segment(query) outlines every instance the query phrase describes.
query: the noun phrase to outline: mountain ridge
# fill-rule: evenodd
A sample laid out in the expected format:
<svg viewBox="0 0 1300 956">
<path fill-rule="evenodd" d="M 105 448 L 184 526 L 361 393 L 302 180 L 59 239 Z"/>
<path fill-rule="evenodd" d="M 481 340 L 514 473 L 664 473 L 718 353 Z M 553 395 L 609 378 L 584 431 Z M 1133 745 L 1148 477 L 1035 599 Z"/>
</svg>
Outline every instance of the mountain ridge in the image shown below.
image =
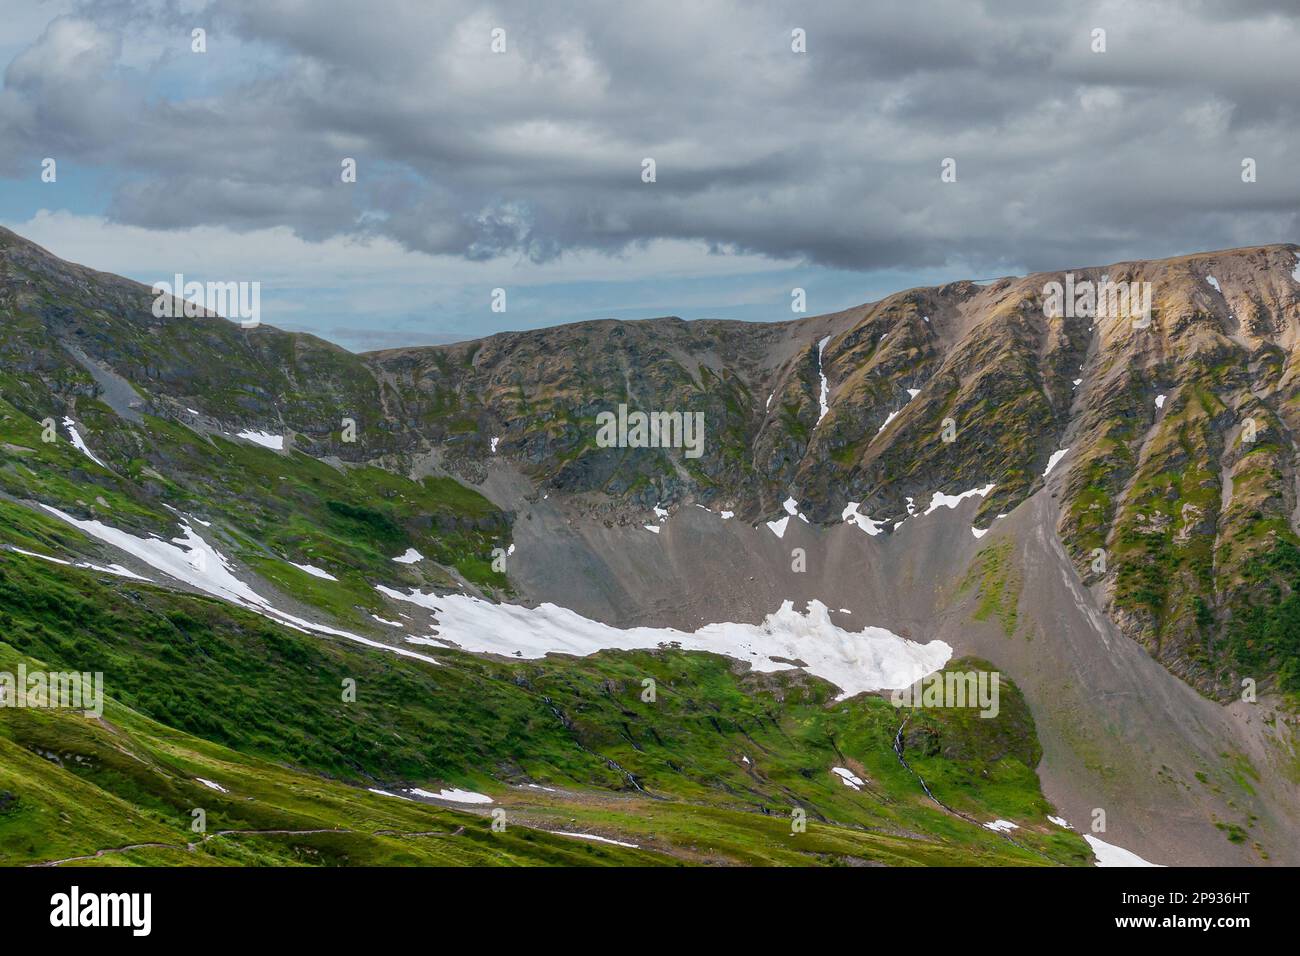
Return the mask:
<svg viewBox="0 0 1300 956">
<path fill-rule="evenodd" d="M 1274 543 L 1295 547 L 1300 480 L 1295 451 L 1300 294 L 1295 244 L 1257 246 L 1072 270 L 1079 279 L 1148 282 L 1155 288 L 1151 327 L 1045 316 L 1043 289 L 1063 272 L 908 289 L 842 312 L 769 323 L 679 319 L 601 320 L 498 334 L 461 343 L 350 353 L 317 337 L 263 326 L 245 331 L 220 318 L 158 320 L 144 310 L 147 287 L 68 263 L 6 230 L 0 247 L 11 277 L 9 296 L 23 293 L 17 276 L 71 285 L 98 304 L 92 321 L 61 308 L 43 310 L 42 326 L 86 367 L 121 380 L 148 384 L 168 415 L 199 429 L 275 428 L 308 454 L 355 462 L 393 460 L 399 470 L 434 451 L 438 470 L 477 484 L 495 457 L 514 461 L 535 485 L 590 503 L 589 513 L 626 525 L 651 508 L 697 503 L 754 522 L 781 517 L 790 497 L 810 521 L 834 523 L 850 502 L 884 534 L 946 496 L 994 486 L 980 501 L 974 524 L 984 529 L 1042 486 L 1049 460 L 1064 449 L 1065 507 L 1059 530 L 1086 581 L 1099 585 L 1109 612 L 1135 637 L 1203 690 L 1230 695 L 1243 675 L 1210 652 L 1263 590 L 1292 587 L 1289 570 L 1268 567 L 1264 555 Z M 711 453 L 692 461 L 675 449 L 597 448 L 594 416 L 619 406 L 704 413 Z M 59 365 L 32 328 L 25 360 Z M 1265 437 L 1244 453 L 1237 434 L 1252 414 Z M 1228 366 L 1235 357 L 1273 379 L 1257 388 Z M 1193 461 L 1200 476 L 1185 488 L 1170 477 Z M 341 441 L 344 419 L 355 421 L 361 442 Z M 1277 651 L 1244 655 L 1258 667 Z"/>
<path fill-rule="evenodd" d="M 1300 287 L 1292 245 L 1081 270 L 1077 276 L 1153 283 L 1151 326 L 1049 317 L 1043 285 L 1063 272 L 908 290 L 840 313 L 775 323 L 607 320 L 357 356 L 312 335 L 238 326 L 218 317 L 156 318 L 147 286 L 73 266 L 0 232 L 0 508 L 6 520 L 1 570 L 26 561 L 81 563 L 59 574 L 100 576 L 112 564 L 153 580 L 159 570 L 137 555 L 199 538 L 262 603 L 245 604 L 300 656 L 314 641 L 368 643 L 400 649 L 434 640 L 439 667 L 496 669 L 500 662 L 436 644 L 438 595 L 474 595 L 518 610 L 552 602 L 613 627 L 761 623 L 781 601 L 821 602 L 841 625 L 884 627 L 904 640 L 943 640 L 959 656 L 988 661 L 1023 689 L 1042 749 L 1036 778 L 1015 771 L 1017 801 L 1038 792 L 1070 820 L 1108 807 L 1121 844 L 1160 862 L 1285 862 L 1300 803 L 1292 726 L 1300 656 L 1300 551 L 1296 534 Z M 699 459 L 678 448 L 607 448 L 596 443 L 597 416 L 624 403 L 633 409 L 704 413 L 709 436 Z M 671 745 L 651 746 L 610 714 L 575 738 L 580 747 L 665 782 L 689 771 Z M 475 784 L 453 752 L 416 759 L 398 781 L 350 752 L 373 785 Z M 560 714 L 566 729 L 605 696 L 604 653 L 563 666 L 565 686 L 584 688 Z M 99 646 L 71 617 L 52 624 L 39 616 L 19 626 L 17 651 L 42 658 L 69 653 L 59 629 Z M 168 609 L 172 593 L 212 595 L 182 579 L 152 582 L 110 581 L 103 599 Z M 490 777 L 523 785 L 545 735 L 491 749 Z M 726 689 L 786 727 L 798 694 L 760 680 Z M 144 716 L 196 733 L 207 718 L 129 685 L 116 692 L 145 695 Z M 869 695 L 863 702 L 878 723 L 867 747 L 888 766 L 893 730 Z M 599 759 L 575 771 L 589 786 L 636 788 Z M 135 555 L 85 531 L 98 527 L 134 538 Z M 768 812 L 775 791 L 764 783 L 741 813 Z M 552 714 L 520 683 L 520 713 Z M 1244 678 L 1255 681 L 1261 710 L 1240 699 Z M 979 790 L 979 812 L 1011 813 Z M 686 792 L 726 793 L 691 775 Z M 18 599 L 39 608 L 42 591 L 19 588 Z M 639 686 L 624 670 L 616 699 Z M 386 597 L 419 593 L 430 608 Z M 270 746 L 226 730 L 240 747 Z M 306 745 L 291 760 L 326 759 Z M 216 632 L 245 634 L 243 619 Z"/>
</svg>

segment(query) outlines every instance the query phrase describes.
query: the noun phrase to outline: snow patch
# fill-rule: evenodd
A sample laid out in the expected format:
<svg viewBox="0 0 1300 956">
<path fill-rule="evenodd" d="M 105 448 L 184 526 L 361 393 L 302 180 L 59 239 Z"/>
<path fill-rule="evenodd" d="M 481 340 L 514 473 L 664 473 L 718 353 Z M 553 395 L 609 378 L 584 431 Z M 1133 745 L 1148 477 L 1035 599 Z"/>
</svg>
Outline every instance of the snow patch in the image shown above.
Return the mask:
<svg viewBox="0 0 1300 956">
<path fill-rule="evenodd" d="M 282 451 L 284 446 L 284 437 L 261 431 L 244 430 L 237 433 L 237 437 L 276 451 Z"/>
<path fill-rule="evenodd" d="M 44 560 L 48 562 L 64 566 L 73 566 L 72 562 L 51 556 L 25 550 L 11 545 L 8 549 L 15 553 Z"/>
<path fill-rule="evenodd" d="M 806 661 L 806 670 L 842 688 L 841 698 L 873 690 L 904 687 L 945 665 L 953 649 L 938 639 L 922 645 L 878 627 L 866 627 L 854 633 L 832 623 L 827 606 L 817 600 L 808 601 L 806 613 L 797 612 L 792 601 L 786 600 L 760 624 L 734 623 L 709 624 L 691 633 L 670 628 L 642 627 L 619 629 L 584 617 L 576 612 L 548 603 L 532 608 L 510 604 L 496 604 L 465 594 L 437 595 L 416 590 L 406 593 L 380 585 L 377 590 L 388 597 L 438 612 L 438 639 L 467 651 L 533 659 L 556 653 L 586 656 L 604 649 L 635 650 L 671 645 L 685 650 L 713 652 L 747 662 L 759 673 L 792 669 L 791 659 Z"/>
<path fill-rule="evenodd" d="M 999 819 L 992 822 L 983 824 L 984 828 L 997 832 L 1008 832 L 1011 830 L 1018 829 L 1018 825 L 1009 821 Z"/>
<path fill-rule="evenodd" d="M 842 512 L 841 519 L 854 524 L 871 536 L 879 535 L 888 522 L 884 520 L 877 520 L 859 512 L 860 502 L 848 502 Z"/>
<path fill-rule="evenodd" d="M 940 507 L 946 507 L 953 510 L 965 499 L 971 497 L 986 497 L 995 487 L 992 482 L 981 488 L 974 488 L 957 495 L 948 495 L 942 492 L 935 492 L 932 496 L 926 510 L 922 516 L 927 516 L 935 511 Z"/>
<path fill-rule="evenodd" d="M 660 534 L 660 527 L 657 525 L 651 525 L 647 524 L 642 526 L 644 529 L 655 534 Z"/>
<path fill-rule="evenodd" d="M 401 555 L 393 558 L 392 561 L 396 563 L 409 564 L 415 563 L 424 559 L 424 557 L 419 551 L 414 548 L 409 548 Z"/>
<path fill-rule="evenodd" d="M 639 845 L 615 840 L 592 834 L 588 834 L 576 832 L 558 831 L 547 831 L 554 835 L 558 835 L 575 838 L 590 840 L 628 848 L 639 848 Z"/>
<path fill-rule="evenodd" d="M 976 539 L 981 539 L 986 533 L 987 535 L 989 529 L 979 529 L 978 527 L 972 526 L 971 531 L 973 535 Z"/>
<path fill-rule="evenodd" d="M 1067 821 L 1060 817 L 1049 815 L 1048 814 L 1047 819 L 1054 824 L 1062 828 L 1071 829 L 1071 828 Z"/>
<path fill-rule="evenodd" d="M 436 793 L 418 788 L 411 788 L 408 792 L 421 797 L 468 804 L 490 804 L 494 802 L 491 797 L 480 793 L 455 788 L 451 789 L 441 789 Z"/>
<path fill-rule="evenodd" d="M 80 435 L 76 428 L 74 421 L 69 417 L 64 417 L 63 423 L 69 434 L 71 442 L 75 448 L 82 452 L 88 458 L 103 468 L 107 469 L 108 467 L 105 463 L 92 453 Z"/>
<path fill-rule="evenodd" d="M 1043 477 L 1046 477 L 1065 455 L 1070 450 L 1067 448 L 1056 451 L 1052 454 L 1043 473 Z"/>
<path fill-rule="evenodd" d="M 777 520 L 765 522 L 767 526 L 778 538 L 782 538 L 785 532 L 789 521 L 789 515 Z"/>
<path fill-rule="evenodd" d="M 824 350 L 831 336 L 827 335 L 818 342 L 818 368 L 820 380 L 819 408 L 818 425 L 829 409 L 828 400 L 829 396 L 828 381 L 822 361 Z"/>
<path fill-rule="evenodd" d="M 337 581 L 338 579 L 328 572 L 310 565 L 298 564 L 294 562 L 288 562 L 295 567 L 314 577 L 330 581 Z"/>
<path fill-rule="evenodd" d="M 106 566 L 97 565 L 90 562 L 74 562 L 26 550 L 11 545 L 7 548 L 15 553 L 44 560 L 55 564 L 82 569 L 87 569 L 151 583 L 150 579 L 141 576 L 118 564 L 113 564 Z"/>
<path fill-rule="evenodd" d="M 1159 394 L 1155 399 L 1155 407 L 1158 409 L 1162 409 L 1165 402 L 1166 396 L 1163 394 Z"/>
<path fill-rule="evenodd" d="M 1090 834 L 1083 834 L 1084 838 L 1093 850 L 1097 867 L 1158 867 L 1163 866 L 1145 860 L 1133 852 L 1101 840 Z"/>
<path fill-rule="evenodd" d="M 832 772 L 838 775 L 841 779 L 844 785 L 850 787 L 855 790 L 860 790 L 864 783 L 862 779 L 846 768 L 840 767 L 833 767 Z"/>
<path fill-rule="evenodd" d="M 493 436 L 490 440 L 490 452 L 496 455 L 499 441 L 499 437 Z"/>
<path fill-rule="evenodd" d="M 1207 283 L 1214 288 L 1216 292 L 1220 292 L 1222 294 L 1219 282 L 1217 281 L 1215 277 L 1211 275 L 1207 275 L 1206 278 Z"/>
<path fill-rule="evenodd" d="M 41 504 L 42 509 L 88 534 L 129 554 L 156 570 L 220 599 L 242 606 L 284 625 L 303 632 L 331 635 L 434 664 L 439 663 L 427 656 L 385 644 L 338 629 L 304 620 L 277 609 L 234 574 L 224 556 L 197 534 L 186 521 L 181 521 L 182 534 L 168 542 L 158 538 L 140 538 L 95 520 L 80 520 L 46 504 Z"/>
<path fill-rule="evenodd" d="M 195 778 L 199 783 L 211 789 L 221 793 L 228 793 L 229 791 L 220 785 L 210 780 L 203 778 Z"/>
</svg>

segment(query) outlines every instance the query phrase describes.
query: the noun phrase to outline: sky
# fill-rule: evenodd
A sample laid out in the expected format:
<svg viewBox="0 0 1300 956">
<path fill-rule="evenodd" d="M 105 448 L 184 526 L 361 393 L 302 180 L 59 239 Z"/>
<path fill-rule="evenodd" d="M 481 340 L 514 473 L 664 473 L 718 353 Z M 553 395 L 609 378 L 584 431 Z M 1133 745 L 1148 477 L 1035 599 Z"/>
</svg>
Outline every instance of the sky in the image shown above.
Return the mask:
<svg viewBox="0 0 1300 956">
<path fill-rule="evenodd" d="M 182 272 L 187 280 L 260 282 L 264 323 L 317 334 L 354 350 L 445 342 L 593 318 L 792 319 L 792 289 L 804 288 L 808 315 L 836 311 L 910 287 L 1300 239 L 1300 4 L 1290 0 L 908 0 L 821 0 L 809 2 L 534 0 L 485 4 L 431 0 L 0 0 L 0 222 L 64 258 L 152 284 Z M 504 289 L 504 311 L 493 311 L 494 289 Z"/>
</svg>

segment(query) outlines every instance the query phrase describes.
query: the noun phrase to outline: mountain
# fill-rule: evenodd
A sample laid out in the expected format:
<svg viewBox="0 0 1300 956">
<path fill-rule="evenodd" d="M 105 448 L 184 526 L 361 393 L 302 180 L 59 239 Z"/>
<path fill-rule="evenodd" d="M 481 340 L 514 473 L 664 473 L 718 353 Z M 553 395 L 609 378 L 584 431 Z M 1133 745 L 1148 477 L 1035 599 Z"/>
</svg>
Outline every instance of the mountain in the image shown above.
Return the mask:
<svg viewBox="0 0 1300 956">
<path fill-rule="evenodd" d="M 1089 863 L 1097 836 L 1160 863 L 1295 863 L 1300 804 L 1295 708 L 1300 682 L 1296 341 L 1300 310 L 1297 246 L 1271 246 L 907 291 L 842 313 L 768 324 L 668 319 L 588 322 L 443 346 L 353 354 L 310 336 L 215 317 L 156 318 L 149 287 L 70 264 L 3 229 L 0 233 L 0 606 L 9 661 L 103 673 L 111 705 L 99 722 L 50 711 L 0 710 L 0 859 L 31 863 L 133 847 L 114 856 L 173 862 L 678 862 Z M 946 670 L 997 670 L 1004 680 L 1001 713 L 991 720 L 920 706 L 900 714 L 864 675 L 934 651 L 951 648 Z M 704 417 L 699 447 L 604 447 L 599 423 L 617 409 Z M 1146 317 L 1082 315 L 1051 292 L 1107 282 L 1150 290 Z M 187 810 L 198 796 L 219 802 L 231 834 L 195 843 Z M 85 823 L 56 843 L 39 835 L 54 806 Z M 437 792 L 479 791 L 494 802 L 456 807 Z M 512 843 L 495 842 L 490 808 L 504 809 Z M 200 782 L 198 776 L 257 802 L 257 814 Z M 802 842 L 789 839 L 796 809 L 810 821 Z M 346 679 L 356 679 L 356 702 L 339 701 Z M 629 846 L 538 831 L 579 832 Z"/>
</svg>

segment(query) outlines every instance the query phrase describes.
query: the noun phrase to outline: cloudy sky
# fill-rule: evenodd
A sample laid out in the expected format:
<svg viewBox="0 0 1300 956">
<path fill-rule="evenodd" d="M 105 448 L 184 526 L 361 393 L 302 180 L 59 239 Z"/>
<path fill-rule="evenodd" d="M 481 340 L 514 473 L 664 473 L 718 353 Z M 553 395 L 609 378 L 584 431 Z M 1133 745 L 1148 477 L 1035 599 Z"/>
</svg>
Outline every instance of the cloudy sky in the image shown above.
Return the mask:
<svg viewBox="0 0 1300 956">
<path fill-rule="evenodd" d="M 603 317 L 789 319 L 792 287 L 806 288 L 810 314 L 844 308 L 910 286 L 1300 238 L 1300 4 L 1292 0 L 1060 0 L 824 0 L 790 3 L 713 0 L 460 2 L 364 0 L 0 0 L 0 222 L 69 259 L 151 283 L 181 271 L 188 279 L 261 281 L 264 322 L 313 332 L 354 349 L 457 340 L 496 331 Z M 506 288 L 506 313 L 490 311 L 495 287 Z M 356 160 L 356 183 L 342 182 L 343 159 Z M 956 182 L 941 181 L 943 159 L 956 160 Z M 55 159 L 57 180 L 42 182 L 43 159 Z M 1241 181 L 1245 157 L 1255 160 L 1256 182 Z M 804 30 L 807 52 L 792 51 L 793 30 Z M 643 182 L 644 159 L 655 160 L 655 183 Z M 194 52 L 193 30 L 205 30 L 206 52 Z M 494 30 L 504 30 L 505 52 L 493 51 Z"/>
</svg>

